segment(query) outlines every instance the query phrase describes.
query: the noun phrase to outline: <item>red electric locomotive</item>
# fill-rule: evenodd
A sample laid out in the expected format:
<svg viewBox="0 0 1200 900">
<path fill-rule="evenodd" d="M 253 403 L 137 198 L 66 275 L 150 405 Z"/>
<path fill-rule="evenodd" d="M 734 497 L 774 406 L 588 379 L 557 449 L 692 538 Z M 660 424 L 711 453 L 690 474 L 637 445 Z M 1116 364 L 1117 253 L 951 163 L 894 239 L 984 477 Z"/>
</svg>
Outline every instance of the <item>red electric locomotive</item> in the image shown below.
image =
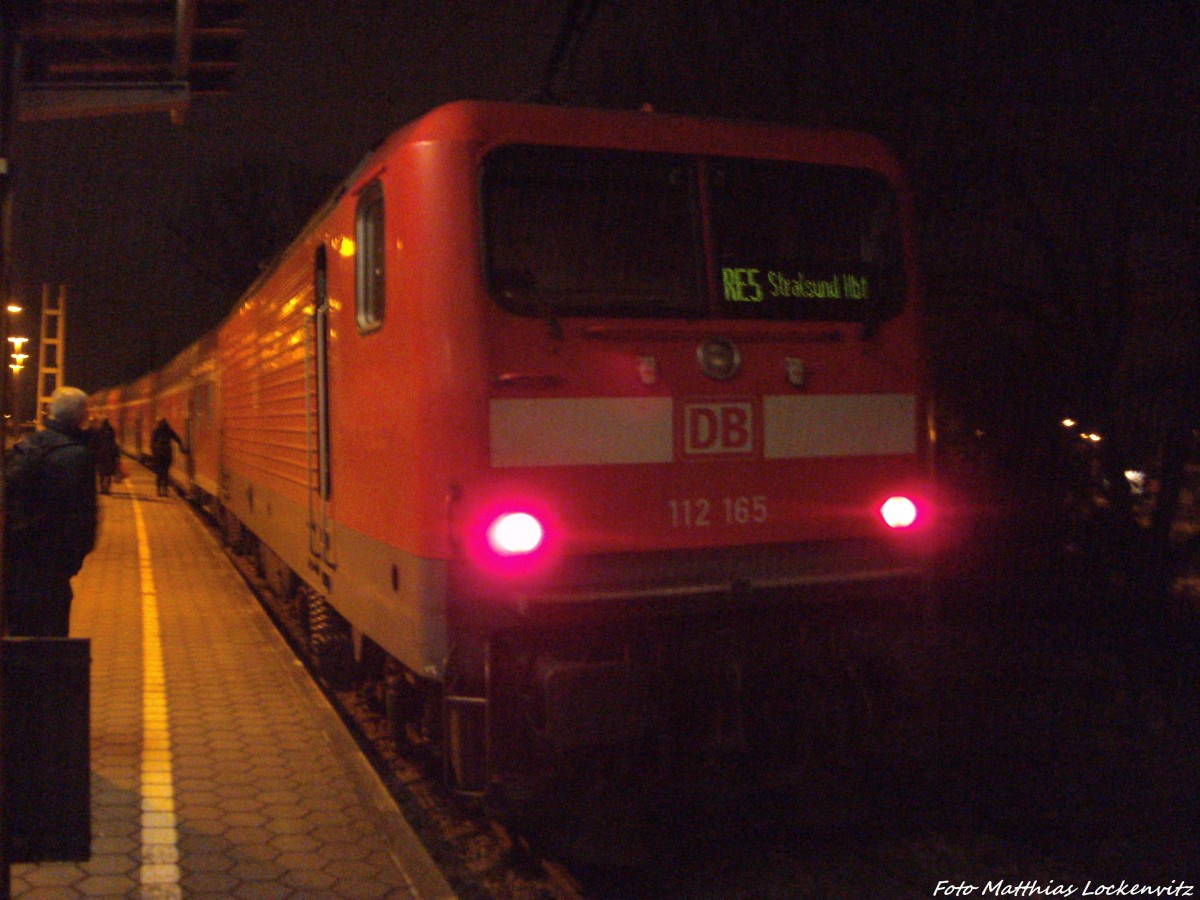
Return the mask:
<svg viewBox="0 0 1200 900">
<path fill-rule="evenodd" d="M 649 748 L 673 764 L 719 752 L 770 755 L 774 744 L 814 748 L 778 722 L 791 718 L 827 731 L 825 690 L 829 633 L 856 634 L 857 615 L 870 606 L 912 611 L 934 527 L 930 496 L 931 416 L 919 345 L 911 202 L 898 164 L 876 140 L 859 134 L 631 112 L 463 102 L 442 106 L 397 132 L 365 161 L 216 331 L 129 395 L 102 399 L 111 408 L 150 403 L 139 417 L 183 420 L 193 454 L 179 478 L 216 506 L 229 528 L 252 537 L 283 585 L 307 596 L 314 650 L 329 668 L 385 683 L 398 732 L 440 741 L 452 785 L 467 792 L 612 753 L 628 758 Z M 127 448 L 136 429 L 117 426 Z"/>
</svg>

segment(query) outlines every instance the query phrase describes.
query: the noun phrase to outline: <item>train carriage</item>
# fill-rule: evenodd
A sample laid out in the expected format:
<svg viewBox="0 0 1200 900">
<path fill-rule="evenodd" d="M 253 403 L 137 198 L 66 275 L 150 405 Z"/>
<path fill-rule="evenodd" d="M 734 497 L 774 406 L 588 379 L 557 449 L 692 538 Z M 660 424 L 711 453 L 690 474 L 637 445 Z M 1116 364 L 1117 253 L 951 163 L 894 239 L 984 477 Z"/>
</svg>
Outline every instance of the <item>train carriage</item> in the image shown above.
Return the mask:
<svg viewBox="0 0 1200 900">
<path fill-rule="evenodd" d="M 219 493 L 219 440 L 221 432 L 219 416 L 216 347 L 216 333 L 206 336 L 188 348 L 180 358 L 183 364 L 177 376 L 185 383 L 186 404 L 183 414 L 183 426 L 179 433 L 186 451 L 174 460 L 173 472 L 181 483 L 187 486 L 193 499 L 205 507 L 212 508 Z"/>
<path fill-rule="evenodd" d="M 118 446 L 123 453 L 134 459 L 142 459 L 149 450 L 149 434 L 153 426 L 152 418 L 154 386 L 156 379 L 155 374 L 149 374 L 129 384 L 99 392 L 90 398 L 90 405 L 94 419 L 108 419 L 114 429 Z"/>
<path fill-rule="evenodd" d="M 474 792 L 594 745 L 644 747 L 652 734 L 689 719 L 674 745 L 711 741 L 714 730 L 747 746 L 787 677 L 763 672 L 822 643 L 779 636 L 798 609 L 857 610 L 863 602 L 900 607 L 918 588 L 936 529 L 931 478 L 932 418 L 921 357 L 911 203 L 899 166 L 877 140 L 857 134 L 628 112 L 464 102 L 443 106 L 397 132 L 363 163 L 201 348 L 167 379 L 206 408 L 202 447 L 215 470 L 220 511 L 294 578 L 321 616 L 313 640 L 354 653 L 359 677 L 386 680 L 397 725 L 441 741 L 453 786 Z"/>
</svg>

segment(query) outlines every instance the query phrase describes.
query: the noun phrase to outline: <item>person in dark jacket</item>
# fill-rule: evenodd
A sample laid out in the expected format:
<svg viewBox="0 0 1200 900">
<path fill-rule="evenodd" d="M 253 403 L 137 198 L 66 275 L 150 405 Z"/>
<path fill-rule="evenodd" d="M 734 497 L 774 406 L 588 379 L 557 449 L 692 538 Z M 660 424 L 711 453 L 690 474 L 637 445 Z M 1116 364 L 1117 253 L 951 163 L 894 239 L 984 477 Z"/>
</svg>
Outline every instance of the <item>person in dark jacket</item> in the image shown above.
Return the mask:
<svg viewBox="0 0 1200 900">
<path fill-rule="evenodd" d="M 96 543 L 97 513 L 95 458 L 83 429 L 88 413 L 86 394 L 76 388 L 64 387 L 53 392 L 45 428 L 21 440 L 11 451 L 6 470 L 5 511 L 4 595 L 8 634 L 62 638 L 68 635 L 70 606 L 73 596 L 70 581 Z"/>
<path fill-rule="evenodd" d="M 157 492 L 160 497 L 169 495 L 169 473 L 173 457 L 172 441 L 177 444 L 183 449 L 182 442 L 177 434 L 171 427 L 165 418 L 161 418 L 158 422 L 151 436 L 151 446 L 152 468 L 156 475 Z"/>
<path fill-rule="evenodd" d="M 111 492 L 111 483 L 118 470 L 119 460 L 119 452 L 114 429 L 106 418 L 93 432 L 91 441 L 96 460 L 96 466 L 100 492 L 106 495 Z"/>
</svg>

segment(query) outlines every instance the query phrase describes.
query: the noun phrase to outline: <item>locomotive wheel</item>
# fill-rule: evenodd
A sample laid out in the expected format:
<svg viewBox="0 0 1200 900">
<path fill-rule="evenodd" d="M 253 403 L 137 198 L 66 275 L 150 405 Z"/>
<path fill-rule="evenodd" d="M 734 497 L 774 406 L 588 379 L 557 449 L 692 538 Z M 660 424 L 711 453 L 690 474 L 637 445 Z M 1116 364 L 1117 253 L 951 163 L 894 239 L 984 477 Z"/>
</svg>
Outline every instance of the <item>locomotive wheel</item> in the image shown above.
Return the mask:
<svg viewBox="0 0 1200 900">
<path fill-rule="evenodd" d="M 486 791 L 488 781 L 486 751 L 486 713 L 482 707 L 451 705 L 447 711 L 446 744 L 447 765 L 451 783 L 461 793 L 480 795 Z"/>
<path fill-rule="evenodd" d="M 452 788 L 461 794 L 479 796 L 485 793 L 489 782 L 488 733 L 487 639 L 471 635 L 452 648 L 447 665 L 443 703 L 443 750 L 445 775 Z"/>
<path fill-rule="evenodd" d="M 401 673 L 389 671 L 386 677 L 384 693 L 384 712 L 390 736 L 397 745 L 410 748 L 414 743 L 410 731 L 410 724 L 416 720 L 418 704 L 415 697 L 415 692 Z"/>
<path fill-rule="evenodd" d="M 397 745 L 415 748 L 435 744 L 440 740 L 439 719 L 441 708 L 441 688 L 420 679 L 396 661 L 389 658 L 385 666 L 384 711 L 390 735 Z"/>
<path fill-rule="evenodd" d="M 346 690 L 353 685 L 353 651 L 348 627 L 337 612 L 321 597 L 313 597 L 308 604 L 309 651 L 319 674 L 335 690 Z"/>
</svg>

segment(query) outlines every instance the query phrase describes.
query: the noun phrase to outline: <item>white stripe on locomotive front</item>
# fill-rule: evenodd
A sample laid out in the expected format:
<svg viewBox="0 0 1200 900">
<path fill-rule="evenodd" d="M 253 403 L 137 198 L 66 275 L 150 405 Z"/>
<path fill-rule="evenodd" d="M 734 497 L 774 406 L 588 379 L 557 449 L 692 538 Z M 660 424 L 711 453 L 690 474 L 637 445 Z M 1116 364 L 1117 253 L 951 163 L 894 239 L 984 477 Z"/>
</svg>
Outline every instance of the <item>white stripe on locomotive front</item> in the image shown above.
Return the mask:
<svg viewBox="0 0 1200 900">
<path fill-rule="evenodd" d="M 672 462 L 674 455 L 672 399 L 667 397 L 635 398 L 596 398 L 497 399 L 491 400 L 490 417 L 491 465 L 496 467 L 658 463 Z"/>
<path fill-rule="evenodd" d="M 672 398 L 512 398 L 491 400 L 489 428 L 491 465 L 497 468 L 578 465 L 672 463 L 675 459 L 675 408 Z M 762 400 L 764 459 L 910 455 L 916 453 L 916 395 L 898 393 L 849 395 L 767 395 Z"/>
<path fill-rule="evenodd" d="M 910 455 L 916 453 L 916 400 L 913 394 L 863 394 L 859 395 L 778 395 L 763 397 L 764 430 L 764 458 L 771 459 L 860 456 Z"/>
</svg>

